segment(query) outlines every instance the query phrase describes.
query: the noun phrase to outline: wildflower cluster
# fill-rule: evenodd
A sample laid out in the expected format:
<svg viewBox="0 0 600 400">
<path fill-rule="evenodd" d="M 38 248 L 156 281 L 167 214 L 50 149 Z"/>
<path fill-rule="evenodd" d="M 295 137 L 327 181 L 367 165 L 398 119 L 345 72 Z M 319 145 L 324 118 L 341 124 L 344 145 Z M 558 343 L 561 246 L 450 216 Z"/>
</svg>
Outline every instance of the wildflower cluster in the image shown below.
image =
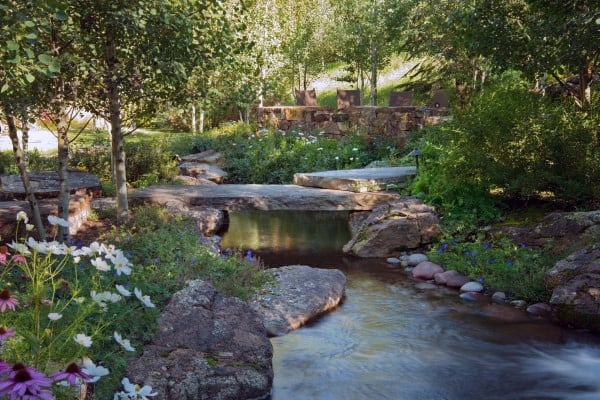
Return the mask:
<svg viewBox="0 0 600 400">
<path fill-rule="evenodd" d="M 471 278 L 487 285 L 496 290 L 502 290 L 516 297 L 528 300 L 547 300 L 548 293 L 543 285 L 542 277 L 549 266 L 541 250 L 528 247 L 525 243 L 515 244 L 505 238 L 500 238 L 495 240 L 478 240 L 474 242 L 459 242 L 451 240 L 439 244 L 428 254 L 431 260 L 440 264 L 446 269 L 454 269 L 467 275 Z"/>
<path fill-rule="evenodd" d="M 42 399 L 71 398 L 77 395 L 81 386 L 94 384 L 110 372 L 108 368 L 94 363 L 88 355 L 94 354 L 94 344 L 105 345 L 113 340 L 126 352 L 136 351 L 130 340 L 111 328 L 128 316 L 156 306 L 138 287 L 133 287 L 134 297 L 128 288 L 133 266 L 124 253 L 114 246 L 95 242 L 88 246 L 72 246 L 54 241 L 38 241 L 31 237 L 26 237 L 0 247 L 0 359 L 0 398 L 21 399 Z M 146 398 L 152 388 L 132 392 L 125 387 L 128 399 Z M 68 222 L 51 215 L 48 219 L 52 225 L 68 226 Z M 23 211 L 17 215 L 18 226 L 24 222 L 29 233 L 28 217 Z"/>
</svg>

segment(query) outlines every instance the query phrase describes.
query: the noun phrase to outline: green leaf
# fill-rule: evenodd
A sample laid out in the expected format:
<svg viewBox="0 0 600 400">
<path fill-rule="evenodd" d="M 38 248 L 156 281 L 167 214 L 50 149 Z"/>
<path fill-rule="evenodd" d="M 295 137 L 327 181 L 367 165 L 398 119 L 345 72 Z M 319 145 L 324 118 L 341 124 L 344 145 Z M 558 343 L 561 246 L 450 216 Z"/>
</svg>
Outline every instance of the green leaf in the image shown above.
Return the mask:
<svg viewBox="0 0 600 400">
<path fill-rule="evenodd" d="M 59 21 L 64 21 L 68 19 L 68 17 L 67 13 L 63 10 L 59 10 L 54 14 L 54 18 Z"/>
<path fill-rule="evenodd" d="M 9 89 L 9 85 L 5 83 L 0 90 L 0 93 L 3 93 Z"/>
<path fill-rule="evenodd" d="M 19 49 L 19 45 L 18 43 L 11 40 L 10 40 L 6 42 L 6 47 L 7 45 L 8 50 L 13 51 L 15 51 Z"/>
<path fill-rule="evenodd" d="M 35 26 L 35 23 L 32 21 L 28 20 L 24 22 L 24 25 L 27 27 L 31 28 Z"/>
<path fill-rule="evenodd" d="M 29 73 L 25 75 L 25 79 L 30 83 L 34 82 L 35 81 L 35 77 L 31 74 L 29 74 Z"/>
<path fill-rule="evenodd" d="M 46 65 L 48 65 L 52 62 L 52 58 L 50 55 L 46 54 L 40 54 L 38 57 L 39 61 Z"/>
<path fill-rule="evenodd" d="M 48 65 L 48 70 L 51 72 L 59 72 L 60 70 L 60 63 L 57 59 L 53 59 L 51 63 L 49 64 Z"/>
<path fill-rule="evenodd" d="M 37 39 L 38 37 L 39 36 L 35 33 L 30 33 L 25 35 L 25 38 L 30 39 Z"/>
</svg>

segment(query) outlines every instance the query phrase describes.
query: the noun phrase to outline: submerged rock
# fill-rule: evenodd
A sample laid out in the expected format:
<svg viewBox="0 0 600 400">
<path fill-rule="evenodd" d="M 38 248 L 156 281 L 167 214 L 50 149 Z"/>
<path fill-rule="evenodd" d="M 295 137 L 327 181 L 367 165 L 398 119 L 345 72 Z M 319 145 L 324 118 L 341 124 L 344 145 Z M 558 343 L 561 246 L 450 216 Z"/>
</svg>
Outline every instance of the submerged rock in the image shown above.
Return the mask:
<svg viewBox="0 0 600 400">
<path fill-rule="evenodd" d="M 166 400 L 224 400 L 263 399 L 269 396 L 273 379 L 272 358 L 272 346 L 259 316 L 244 302 L 237 298 L 221 296 L 209 283 L 196 280 L 189 282 L 187 287 L 175 294 L 160 316 L 159 331 L 148 345 L 144 347 L 142 354 L 130 360 L 127 372 L 130 381 L 140 385 L 150 385 L 157 394 L 156 398 Z"/>
<path fill-rule="evenodd" d="M 273 275 L 274 282 L 250 301 L 250 305 L 260 316 L 270 336 L 284 335 L 290 331 L 296 329 L 324 313 L 336 307 L 341 301 L 345 293 L 346 277 L 339 269 L 326 269 L 314 268 L 304 265 L 292 265 L 267 270 Z"/>
</svg>

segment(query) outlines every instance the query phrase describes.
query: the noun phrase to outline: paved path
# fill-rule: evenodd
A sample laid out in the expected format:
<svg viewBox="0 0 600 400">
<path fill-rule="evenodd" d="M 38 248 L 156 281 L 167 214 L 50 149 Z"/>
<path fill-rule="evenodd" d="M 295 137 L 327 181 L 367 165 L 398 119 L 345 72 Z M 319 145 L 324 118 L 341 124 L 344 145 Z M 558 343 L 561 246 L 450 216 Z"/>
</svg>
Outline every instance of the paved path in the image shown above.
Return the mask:
<svg viewBox="0 0 600 400">
<path fill-rule="evenodd" d="M 293 185 L 226 184 L 211 186 L 193 186 L 173 185 L 151 186 L 131 194 L 130 199 L 135 202 L 158 204 L 166 204 L 170 202 L 180 202 L 192 206 L 206 206 L 228 211 L 251 210 L 295 210 L 318 211 L 353 210 L 371 210 L 377 206 L 398 198 L 398 194 L 376 192 L 358 193 L 336 190 L 311 188 Z"/>
</svg>

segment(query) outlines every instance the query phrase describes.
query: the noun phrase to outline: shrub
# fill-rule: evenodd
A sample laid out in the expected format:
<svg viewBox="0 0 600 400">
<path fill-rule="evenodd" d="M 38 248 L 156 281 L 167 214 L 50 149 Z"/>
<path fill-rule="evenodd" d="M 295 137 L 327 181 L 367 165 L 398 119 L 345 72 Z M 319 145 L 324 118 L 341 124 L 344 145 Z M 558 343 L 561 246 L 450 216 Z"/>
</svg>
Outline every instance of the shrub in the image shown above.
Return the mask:
<svg viewBox="0 0 600 400">
<path fill-rule="evenodd" d="M 583 111 L 574 108 L 568 104 L 557 103 L 528 90 L 528 85 L 516 74 L 504 74 L 501 79 L 473 100 L 472 105 L 457 115 L 454 121 L 444 126 L 429 128 L 420 146 L 424 153 L 424 163 L 419 176 L 415 181 L 413 190 L 428 201 L 435 204 L 450 217 L 458 215 L 472 215 L 476 219 L 491 220 L 498 215 L 499 200 L 512 199 L 528 199 L 546 196 L 555 201 L 574 206 L 596 198 L 600 192 L 600 138 L 596 131 L 600 119 L 597 110 Z"/>
</svg>

